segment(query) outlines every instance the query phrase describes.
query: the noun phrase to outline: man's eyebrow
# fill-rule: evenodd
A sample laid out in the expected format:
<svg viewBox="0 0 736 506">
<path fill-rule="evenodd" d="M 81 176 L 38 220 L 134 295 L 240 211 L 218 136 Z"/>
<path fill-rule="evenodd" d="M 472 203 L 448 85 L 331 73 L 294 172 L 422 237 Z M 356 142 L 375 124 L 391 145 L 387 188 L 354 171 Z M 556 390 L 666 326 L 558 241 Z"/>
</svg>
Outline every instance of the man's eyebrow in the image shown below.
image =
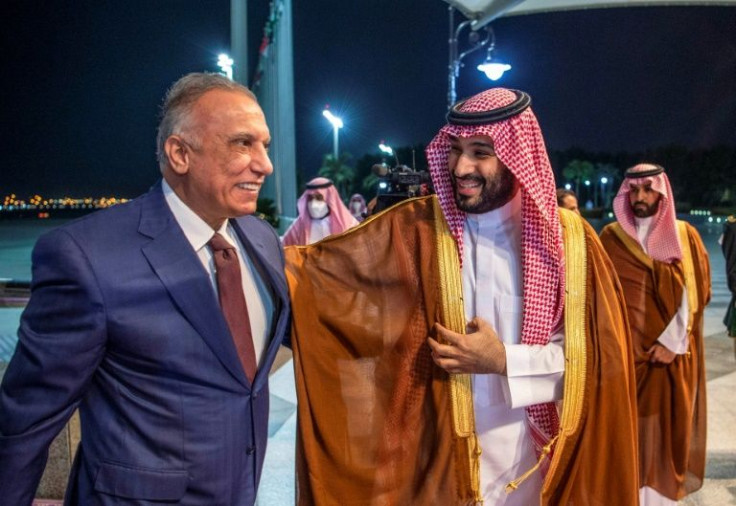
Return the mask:
<svg viewBox="0 0 736 506">
<path fill-rule="evenodd" d="M 237 132 L 228 137 L 228 142 L 237 142 L 242 140 L 246 140 L 252 142 L 254 142 L 258 137 L 252 133 L 246 132 Z M 272 140 L 269 136 L 269 138 L 262 142 L 266 147 L 270 146 Z"/>
<path fill-rule="evenodd" d="M 233 142 L 235 141 L 246 140 L 252 141 L 254 138 L 253 134 L 246 132 L 237 132 L 232 134 L 228 137 L 228 141 Z"/>
<path fill-rule="evenodd" d="M 485 147 L 487 148 L 494 149 L 494 148 L 493 144 L 488 142 L 482 141 L 474 141 L 469 145 L 474 146 Z"/>
<path fill-rule="evenodd" d="M 492 149 L 494 149 L 494 148 L 493 144 L 485 141 L 475 140 L 477 141 L 473 141 L 469 144 L 472 146 L 477 146 L 484 147 Z M 460 142 L 458 137 L 452 135 L 448 135 L 449 139 L 451 143 L 456 143 Z"/>
</svg>

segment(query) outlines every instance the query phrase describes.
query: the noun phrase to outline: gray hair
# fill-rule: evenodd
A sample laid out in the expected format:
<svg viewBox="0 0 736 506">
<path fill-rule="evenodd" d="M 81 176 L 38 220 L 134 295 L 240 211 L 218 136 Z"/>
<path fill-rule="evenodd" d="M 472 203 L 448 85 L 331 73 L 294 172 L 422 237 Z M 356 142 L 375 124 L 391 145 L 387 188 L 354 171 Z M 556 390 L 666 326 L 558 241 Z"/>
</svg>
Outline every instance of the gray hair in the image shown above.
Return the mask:
<svg viewBox="0 0 736 506">
<path fill-rule="evenodd" d="M 217 89 L 242 92 L 257 102 L 256 96 L 245 86 L 220 74 L 203 72 L 205 73 L 191 73 L 182 77 L 173 84 L 166 93 L 161 110 L 161 120 L 158 127 L 157 140 L 157 158 L 162 172 L 168 162 L 164 147 L 167 139 L 172 135 L 181 133 L 188 118 L 194 104 L 200 97 L 209 91 Z"/>
</svg>

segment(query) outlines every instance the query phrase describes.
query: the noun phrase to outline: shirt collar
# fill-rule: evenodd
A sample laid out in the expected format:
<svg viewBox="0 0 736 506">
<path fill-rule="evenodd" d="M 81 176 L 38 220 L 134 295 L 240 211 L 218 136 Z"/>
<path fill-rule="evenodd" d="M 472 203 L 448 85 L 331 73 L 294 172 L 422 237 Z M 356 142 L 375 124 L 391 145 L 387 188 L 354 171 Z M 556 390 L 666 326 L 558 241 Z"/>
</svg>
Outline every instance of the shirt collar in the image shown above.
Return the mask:
<svg viewBox="0 0 736 506">
<path fill-rule="evenodd" d="M 635 224 L 637 229 L 647 229 L 651 226 L 652 220 L 652 216 L 643 218 L 635 217 Z"/>
<path fill-rule="evenodd" d="M 521 214 L 521 190 L 519 190 L 515 196 L 508 202 L 499 208 L 480 214 L 475 214 L 469 213 L 466 215 L 468 220 L 474 221 L 483 226 L 499 225 L 504 223 Z"/>
<path fill-rule="evenodd" d="M 212 237 L 214 233 L 213 229 L 200 217 L 182 201 L 164 179 L 162 185 L 164 197 L 176 220 L 194 250 L 198 251 L 208 243 Z M 225 220 L 218 231 L 224 237 L 232 244 L 233 240 L 227 230 L 229 220 Z"/>
</svg>

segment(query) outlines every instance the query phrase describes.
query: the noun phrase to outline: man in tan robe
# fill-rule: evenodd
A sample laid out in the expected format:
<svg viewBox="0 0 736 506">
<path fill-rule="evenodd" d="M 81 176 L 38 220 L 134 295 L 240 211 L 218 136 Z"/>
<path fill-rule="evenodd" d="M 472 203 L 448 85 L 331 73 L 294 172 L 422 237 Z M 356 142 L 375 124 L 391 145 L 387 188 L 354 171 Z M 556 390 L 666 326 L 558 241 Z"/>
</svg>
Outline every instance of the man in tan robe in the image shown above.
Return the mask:
<svg viewBox="0 0 736 506">
<path fill-rule="evenodd" d="M 710 298 L 710 273 L 707 253 L 696 230 L 687 223 L 676 220 L 671 188 L 663 167 L 651 164 L 640 164 L 627 170 L 624 181 L 613 203 L 617 222 L 606 226 L 601 234 L 601 240 L 614 265 L 623 288 L 634 346 L 637 380 L 641 499 L 643 505 L 669 505 L 701 487 L 705 468 L 706 405 L 703 354 L 703 311 Z"/>
<path fill-rule="evenodd" d="M 299 505 L 475 505 L 547 505 L 638 504 L 635 401 L 633 363 L 620 288 L 594 231 L 575 214 L 557 209 L 553 177 L 539 128 L 525 93 L 493 88 L 454 107 L 449 123 L 427 149 L 437 196 L 411 199 L 366 220 L 362 225 L 315 245 L 285 249 L 294 323 L 292 336 L 298 399 L 297 479 Z M 477 290 L 466 283 L 471 261 L 463 255 L 474 248 L 463 238 L 462 227 L 468 213 L 455 206 L 458 195 L 475 194 L 477 188 L 498 188 L 495 204 L 476 213 L 508 217 L 509 241 L 497 242 L 499 257 L 516 258 L 517 271 L 508 274 L 521 291 L 517 308 L 501 307 Z M 457 162 L 455 140 L 491 164 L 481 180 L 465 177 L 459 185 L 449 178 Z M 524 389 L 522 404 L 499 404 L 487 388 L 478 388 L 479 382 L 546 385 Z M 488 262 L 472 263 L 475 274 L 493 273 Z M 497 334 L 485 312 L 499 310 Z M 533 371 L 522 371 L 514 364 L 526 356 Z M 493 414 L 481 408 L 493 400 Z M 468 309 L 471 297 L 479 311 Z M 516 429 L 506 431 L 507 419 Z M 452 348 L 466 352 L 461 358 Z"/>
</svg>

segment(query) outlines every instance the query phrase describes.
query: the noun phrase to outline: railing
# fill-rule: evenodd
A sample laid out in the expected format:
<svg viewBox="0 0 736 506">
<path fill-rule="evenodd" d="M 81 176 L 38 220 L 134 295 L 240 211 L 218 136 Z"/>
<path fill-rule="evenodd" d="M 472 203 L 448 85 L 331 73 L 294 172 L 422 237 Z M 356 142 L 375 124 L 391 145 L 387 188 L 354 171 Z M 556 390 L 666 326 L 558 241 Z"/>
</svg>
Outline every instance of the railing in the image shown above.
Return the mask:
<svg viewBox="0 0 736 506">
<path fill-rule="evenodd" d="M 17 280 L 0 278 L 0 307 L 21 307 L 25 306 L 30 296 L 30 282 Z"/>
</svg>

